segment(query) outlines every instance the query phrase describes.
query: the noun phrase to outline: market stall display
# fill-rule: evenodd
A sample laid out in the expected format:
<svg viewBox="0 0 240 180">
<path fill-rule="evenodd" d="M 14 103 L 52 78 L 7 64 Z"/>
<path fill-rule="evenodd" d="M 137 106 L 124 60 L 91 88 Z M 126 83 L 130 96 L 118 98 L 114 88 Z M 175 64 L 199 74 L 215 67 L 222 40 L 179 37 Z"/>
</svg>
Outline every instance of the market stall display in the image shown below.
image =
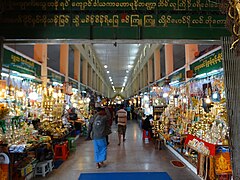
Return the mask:
<svg viewBox="0 0 240 180">
<path fill-rule="evenodd" d="M 161 115 L 159 122 L 159 128 L 158 130 L 159 136 L 164 138 L 168 147 L 173 149 L 175 151 L 197 169 L 197 174 L 203 178 L 209 177 L 209 179 L 213 179 L 224 174 L 231 175 L 231 168 L 225 162 L 225 166 L 217 160 L 219 155 L 218 148 L 224 148 L 228 151 L 228 144 L 229 134 L 224 87 L 223 72 L 220 65 L 215 68 L 216 63 L 221 62 L 221 51 L 217 48 L 202 58 L 200 56 L 200 62 L 196 61 L 191 66 L 195 71 L 196 77 L 193 78 L 185 82 L 176 81 L 176 76 L 174 78 L 175 80 L 169 83 L 170 87 L 168 94 L 168 105 Z M 228 173 L 216 173 L 216 171 L 211 171 L 215 167 L 219 167 L 227 169 Z M 228 156 L 221 156 L 221 161 L 228 162 Z M 208 62 L 215 62 L 208 65 L 204 71 L 204 65 Z M 174 74 L 178 77 L 182 77 L 177 71 Z M 210 68 L 211 65 L 215 67 Z"/>
</svg>

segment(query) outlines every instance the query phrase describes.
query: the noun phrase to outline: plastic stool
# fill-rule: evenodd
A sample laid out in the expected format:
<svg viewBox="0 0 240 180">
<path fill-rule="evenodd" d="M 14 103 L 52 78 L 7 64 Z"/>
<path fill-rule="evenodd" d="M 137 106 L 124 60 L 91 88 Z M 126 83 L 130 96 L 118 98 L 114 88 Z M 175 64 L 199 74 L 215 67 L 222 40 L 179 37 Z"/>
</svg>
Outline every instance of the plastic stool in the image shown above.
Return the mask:
<svg viewBox="0 0 240 180">
<path fill-rule="evenodd" d="M 55 145 L 54 149 L 54 153 L 55 153 L 54 159 L 60 159 L 65 160 L 67 159 L 69 154 L 68 147 L 68 142 L 65 142 L 62 144 Z"/>
<path fill-rule="evenodd" d="M 47 163 L 48 163 L 48 167 L 50 172 L 52 171 L 54 167 L 54 163 L 53 160 L 48 160 Z"/>
<path fill-rule="evenodd" d="M 73 137 L 69 137 L 67 138 L 68 142 L 68 147 L 69 151 L 75 151 L 76 149 L 76 145 L 75 138 Z"/>
<path fill-rule="evenodd" d="M 151 138 L 151 136 L 149 131 L 143 130 L 142 131 L 142 140 L 148 139 L 149 141 Z"/>
<path fill-rule="evenodd" d="M 44 161 L 46 162 L 42 162 L 38 164 L 37 165 L 35 171 L 35 175 L 40 175 L 44 177 L 45 177 L 45 176 L 49 171 L 48 162 Z"/>
</svg>

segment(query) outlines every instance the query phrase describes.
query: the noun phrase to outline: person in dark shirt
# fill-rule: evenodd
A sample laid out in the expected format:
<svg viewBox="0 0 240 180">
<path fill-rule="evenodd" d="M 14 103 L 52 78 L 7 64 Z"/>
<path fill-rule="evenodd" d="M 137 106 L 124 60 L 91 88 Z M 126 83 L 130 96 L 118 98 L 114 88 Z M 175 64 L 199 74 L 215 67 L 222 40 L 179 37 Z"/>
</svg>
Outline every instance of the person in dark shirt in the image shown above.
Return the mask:
<svg viewBox="0 0 240 180">
<path fill-rule="evenodd" d="M 98 112 L 96 116 L 93 120 L 92 125 L 92 136 L 94 148 L 94 156 L 97 167 L 98 168 L 105 166 L 104 161 L 106 160 L 107 156 L 107 143 L 106 138 L 108 126 L 109 125 L 108 120 L 108 116 L 107 116 L 104 108 L 103 107 L 99 107 L 97 110 Z"/>
<path fill-rule="evenodd" d="M 68 119 L 71 124 L 72 122 L 72 124 L 75 128 L 76 130 L 80 130 L 81 131 L 82 124 L 79 122 L 77 122 L 78 118 L 76 111 L 75 113 L 75 108 L 72 108 L 68 110 Z"/>
<path fill-rule="evenodd" d="M 144 130 L 149 132 L 147 133 L 150 133 L 151 135 L 152 131 L 152 126 L 150 120 L 151 116 L 148 115 L 144 121 L 142 123 L 142 129 L 144 129 Z"/>
</svg>

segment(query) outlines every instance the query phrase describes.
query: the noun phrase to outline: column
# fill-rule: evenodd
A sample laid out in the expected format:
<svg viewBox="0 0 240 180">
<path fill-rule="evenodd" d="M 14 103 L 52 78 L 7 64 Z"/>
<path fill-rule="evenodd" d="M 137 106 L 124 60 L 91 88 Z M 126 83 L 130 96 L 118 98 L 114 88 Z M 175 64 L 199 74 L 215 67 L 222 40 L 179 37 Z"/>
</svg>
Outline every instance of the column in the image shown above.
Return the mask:
<svg viewBox="0 0 240 180">
<path fill-rule="evenodd" d="M 93 86 L 92 84 L 93 88 L 94 89 L 96 90 L 96 72 L 94 70 L 92 76 L 92 80 Z"/>
<path fill-rule="evenodd" d="M 143 87 L 143 68 L 140 72 L 139 81 L 140 85 L 139 88 L 140 86 L 139 90 L 141 90 Z"/>
<path fill-rule="evenodd" d="M 93 88 L 93 69 L 90 65 L 89 68 L 89 86 Z"/>
<path fill-rule="evenodd" d="M 0 37 L 0 80 L 1 78 L 2 68 L 3 62 L 3 57 L 4 59 L 3 55 L 4 53 L 4 49 L 3 45 L 4 45 L 3 41 L 4 41 L 3 37 Z"/>
<path fill-rule="evenodd" d="M 80 51 L 78 49 L 74 49 L 74 79 L 78 81 L 79 83 L 80 81 Z"/>
<path fill-rule="evenodd" d="M 91 67 L 88 63 L 88 70 L 87 75 L 88 73 L 87 82 L 88 86 L 91 87 Z"/>
<path fill-rule="evenodd" d="M 225 84 L 225 87 L 227 111 L 229 127 L 229 130 L 230 136 L 228 140 L 229 141 L 231 156 L 232 161 L 233 179 L 239 179 L 240 175 L 240 160 L 239 162 L 240 156 L 240 144 L 239 137 L 240 125 L 239 121 L 240 113 L 240 85 L 239 81 L 240 77 L 240 64 L 237 46 L 235 48 L 237 49 L 231 49 L 232 45 L 234 41 L 232 37 L 223 37 L 222 39 L 223 57 L 223 64 Z"/>
<path fill-rule="evenodd" d="M 173 72 L 173 45 L 171 44 L 166 44 L 165 47 L 165 65 L 166 73 L 166 77 Z"/>
<path fill-rule="evenodd" d="M 195 57 L 194 53 L 197 52 L 198 52 L 198 45 L 196 44 L 185 44 L 185 61 L 186 73 L 189 69 L 190 71 L 190 63 L 194 61 L 193 60 L 195 59 Z M 186 77 L 186 82 L 187 80 L 187 75 Z"/>
<path fill-rule="evenodd" d="M 61 44 L 60 47 L 60 73 L 64 74 L 65 76 L 65 82 L 68 82 L 68 69 L 69 53 L 69 45 L 67 44 Z"/>
<path fill-rule="evenodd" d="M 42 66 L 41 67 L 41 75 L 42 85 L 45 86 L 47 85 L 48 78 L 47 75 L 48 77 L 47 70 L 47 44 L 35 44 L 34 47 L 34 59 L 39 62 L 40 62 Z"/>
<path fill-rule="evenodd" d="M 82 63 L 82 68 L 81 66 L 82 70 L 82 83 L 86 85 L 88 85 L 88 63 L 86 59 L 84 59 Z"/>
<path fill-rule="evenodd" d="M 152 83 L 153 81 L 153 72 L 154 74 L 153 69 L 153 59 L 149 59 L 147 68 L 149 69 L 147 69 L 148 71 L 147 75 L 148 73 L 148 84 Z"/>
<path fill-rule="evenodd" d="M 144 84 L 143 82 L 143 87 L 146 87 L 148 84 L 148 68 L 146 63 L 143 69 L 144 70 L 143 74 Z"/>
<path fill-rule="evenodd" d="M 154 52 L 154 81 L 158 81 L 157 80 L 161 79 L 161 71 L 160 56 L 160 49 L 156 49 Z"/>
<path fill-rule="evenodd" d="M 97 79 L 96 84 L 96 90 L 99 91 L 99 77 L 97 75 L 96 81 Z"/>
</svg>

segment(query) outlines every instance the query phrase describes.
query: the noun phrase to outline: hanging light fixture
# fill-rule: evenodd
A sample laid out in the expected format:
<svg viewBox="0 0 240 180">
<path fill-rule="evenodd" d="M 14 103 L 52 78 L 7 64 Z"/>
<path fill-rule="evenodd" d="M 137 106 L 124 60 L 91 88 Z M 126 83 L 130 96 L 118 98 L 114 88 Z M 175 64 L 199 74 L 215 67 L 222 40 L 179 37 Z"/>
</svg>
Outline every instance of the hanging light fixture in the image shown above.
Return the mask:
<svg viewBox="0 0 240 180">
<path fill-rule="evenodd" d="M 213 99 L 218 99 L 218 92 L 214 92 L 212 96 Z"/>
<path fill-rule="evenodd" d="M 166 92 L 163 93 L 163 98 L 167 98 L 168 97 L 168 93 Z"/>
<path fill-rule="evenodd" d="M 34 101 L 38 99 L 38 94 L 34 91 L 30 93 L 29 94 L 29 98 L 30 100 L 34 100 Z"/>
<path fill-rule="evenodd" d="M 211 103 L 211 100 L 209 96 L 208 95 L 205 101 L 208 105 L 209 104 Z"/>
<path fill-rule="evenodd" d="M 21 88 L 18 92 L 17 90 L 17 96 L 20 98 L 22 98 L 24 94 Z"/>
<path fill-rule="evenodd" d="M 187 103 L 187 98 L 185 96 L 183 99 L 183 103 Z"/>
</svg>

